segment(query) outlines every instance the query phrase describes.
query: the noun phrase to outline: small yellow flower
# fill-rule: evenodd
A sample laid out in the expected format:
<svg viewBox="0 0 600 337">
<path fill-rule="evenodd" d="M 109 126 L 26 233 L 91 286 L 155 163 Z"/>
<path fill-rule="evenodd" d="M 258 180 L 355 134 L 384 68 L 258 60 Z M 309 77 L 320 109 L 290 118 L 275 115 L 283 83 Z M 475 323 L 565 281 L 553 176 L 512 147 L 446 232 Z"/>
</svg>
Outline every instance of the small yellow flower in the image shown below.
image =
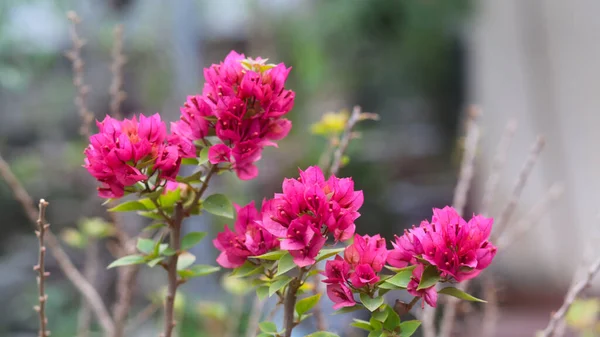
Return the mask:
<svg viewBox="0 0 600 337">
<path fill-rule="evenodd" d="M 313 134 L 321 135 L 325 136 L 332 135 L 337 135 L 343 132 L 349 117 L 348 111 L 344 110 L 338 112 L 329 112 L 323 115 L 322 119 L 317 123 L 316 123 L 311 126 L 311 130 Z"/>
</svg>

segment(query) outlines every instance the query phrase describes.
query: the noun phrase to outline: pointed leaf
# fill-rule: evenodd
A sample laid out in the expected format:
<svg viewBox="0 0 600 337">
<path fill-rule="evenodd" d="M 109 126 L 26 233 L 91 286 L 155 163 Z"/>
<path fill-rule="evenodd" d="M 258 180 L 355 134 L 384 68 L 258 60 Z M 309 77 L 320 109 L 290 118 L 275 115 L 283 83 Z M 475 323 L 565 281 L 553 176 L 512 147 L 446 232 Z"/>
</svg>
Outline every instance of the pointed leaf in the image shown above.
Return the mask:
<svg viewBox="0 0 600 337">
<path fill-rule="evenodd" d="M 275 261 L 280 259 L 281 257 L 287 253 L 287 251 L 283 250 L 278 250 L 274 251 L 268 252 L 267 253 L 260 255 L 256 256 L 252 256 L 249 258 L 254 258 L 258 259 L 269 260 Z"/>
<path fill-rule="evenodd" d="M 382 305 L 384 301 L 383 297 L 378 297 L 372 298 L 368 295 L 361 292 L 360 297 L 361 303 L 370 311 L 372 312 L 376 310 Z"/>
<path fill-rule="evenodd" d="M 108 211 L 113 212 L 120 212 L 139 211 L 147 211 L 152 209 L 148 209 L 145 204 L 141 202 L 136 200 L 131 200 L 133 201 L 127 201 L 109 209 L 108 210 Z"/>
<path fill-rule="evenodd" d="M 461 299 L 469 301 L 487 303 L 486 301 L 475 297 L 461 290 L 454 287 L 447 287 L 438 291 L 438 294 L 443 294 L 455 297 Z"/>
<path fill-rule="evenodd" d="M 321 294 L 317 294 L 312 296 L 304 298 L 300 300 L 296 303 L 295 309 L 299 316 L 300 316 L 312 309 L 319 301 L 321 296 Z"/>
<path fill-rule="evenodd" d="M 198 164 L 198 159 L 196 158 L 182 158 L 181 163 L 181 165 L 192 165 L 196 166 L 200 164 Z"/>
<path fill-rule="evenodd" d="M 416 330 L 417 330 L 421 323 L 420 321 L 416 320 L 412 320 L 408 321 L 405 321 L 401 323 L 400 324 L 400 337 L 409 337 L 413 335 Z"/>
<path fill-rule="evenodd" d="M 317 263 L 318 262 L 324 260 L 337 254 L 341 252 L 345 249 L 343 246 L 342 248 L 324 249 L 321 250 L 318 254 L 316 258 Z"/>
<path fill-rule="evenodd" d="M 278 290 L 280 290 L 286 286 L 293 280 L 291 277 L 286 276 L 282 276 L 273 282 L 272 282 L 269 287 L 269 297 L 273 296 Z"/>
<path fill-rule="evenodd" d="M 386 305 L 386 308 L 387 316 L 385 320 L 383 325 L 384 329 L 388 330 L 389 331 L 394 331 L 398 328 L 401 321 L 399 316 L 390 306 Z"/>
<path fill-rule="evenodd" d="M 206 211 L 212 214 L 232 219 L 234 218 L 233 207 L 230 200 L 226 196 L 222 194 L 213 194 L 206 198 L 203 203 L 203 206 Z"/>
<path fill-rule="evenodd" d="M 155 246 L 155 242 L 153 240 L 149 239 L 142 238 L 138 238 L 137 244 L 136 246 L 139 251 L 145 254 L 151 254 L 153 251 Z"/>
<path fill-rule="evenodd" d="M 354 321 L 352 324 L 351 322 L 351 326 L 364 330 L 368 331 L 372 331 L 373 329 L 370 324 L 369 322 L 363 320 L 357 319 L 353 319 Z"/>
<path fill-rule="evenodd" d="M 178 271 L 186 269 L 192 265 L 195 262 L 196 258 L 194 255 L 188 252 L 184 252 L 179 255 L 177 262 L 177 269 Z"/>
<path fill-rule="evenodd" d="M 191 248 L 203 239 L 207 234 L 206 232 L 190 232 L 183 237 L 181 243 L 181 250 L 187 250 Z"/>
<path fill-rule="evenodd" d="M 320 331 L 304 336 L 307 337 L 340 337 L 340 336 L 331 332 Z"/>
<path fill-rule="evenodd" d="M 202 165 L 208 162 L 209 158 L 208 156 L 209 148 L 210 147 L 206 146 L 204 147 L 203 147 L 199 154 L 198 161 L 198 165 Z"/>
<path fill-rule="evenodd" d="M 434 285 L 441 279 L 438 271 L 436 267 L 431 265 L 430 265 L 425 268 L 419 284 L 416 290 L 420 290 L 428 288 Z"/>
<path fill-rule="evenodd" d="M 139 255 L 129 255 L 118 259 L 110 264 L 107 268 L 108 269 L 121 266 L 133 265 L 137 264 L 141 264 L 146 262 L 146 260 L 145 256 Z"/>
<path fill-rule="evenodd" d="M 264 300 L 268 296 L 269 292 L 269 286 L 260 286 L 256 288 L 256 292 L 257 296 L 260 300 Z"/>
<path fill-rule="evenodd" d="M 278 270 L 275 276 L 279 276 L 284 274 L 288 271 L 296 267 L 296 265 L 293 260 L 293 258 L 289 253 L 284 255 L 279 259 L 278 266 Z"/>
<path fill-rule="evenodd" d="M 348 313 L 356 311 L 361 310 L 363 307 L 359 305 L 355 305 L 351 307 L 344 307 L 338 310 L 334 311 L 331 315 L 335 315 Z"/>
<path fill-rule="evenodd" d="M 169 191 L 165 193 L 160 195 L 158 199 L 160 205 L 164 208 L 166 208 L 174 206 L 176 202 L 177 202 L 181 199 L 180 195 L 181 193 L 181 189 L 177 188 L 177 189 Z"/>
<path fill-rule="evenodd" d="M 179 275 L 183 278 L 192 278 L 199 277 L 211 274 L 216 272 L 220 270 L 220 267 L 213 266 L 209 265 L 195 265 L 187 269 L 178 271 Z"/>
<path fill-rule="evenodd" d="M 259 273 L 263 271 L 264 267 L 263 265 L 256 265 L 250 262 L 251 261 L 246 261 L 242 266 L 234 269 L 231 275 L 231 276 L 240 277 L 244 277 L 254 275 Z"/>
<path fill-rule="evenodd" d="M 398 272 L 397 274 L 386 280 L 385 279 L 385 283 L 388 283 L 401 288 L 406 288 L 411 279 L 412 275 L 412 272 L 415 267 L 414 265 L 412 268 L 403 270 Z"/>
<path fill-rule="evenodd" d="M 153 259 L 148 262 L 147 261 L 147 265 L 151 267 L 152 268 L 156 266 L 157 264 L 163 260 L 164 260 L 164 257 L 158 257 L 154 259 Z"/>
<path fill-rule="evenodd" d="M 143 229 L 145 231 L 149 231 L 162 228 L 168 226 L 164 223 L 157 223 L 148 226 Z"/>
<path fill-rule="evenodd" d="M 266 321 L 264 322 L 259 323 L 259 329 L 264 332 L 267 333 L 277 333 L 277 327 L 275 323 Z"/>
</svg>

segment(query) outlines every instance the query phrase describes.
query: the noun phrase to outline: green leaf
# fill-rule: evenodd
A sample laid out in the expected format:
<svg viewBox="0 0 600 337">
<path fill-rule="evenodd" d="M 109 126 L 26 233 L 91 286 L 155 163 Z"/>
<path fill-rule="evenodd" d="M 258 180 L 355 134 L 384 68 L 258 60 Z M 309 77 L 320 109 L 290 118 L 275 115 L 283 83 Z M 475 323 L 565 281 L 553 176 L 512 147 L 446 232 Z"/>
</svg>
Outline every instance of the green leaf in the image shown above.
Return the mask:
<svg viewBox="0 0 600 337">
<path fill-rule="evenodd" d="M 257 274 L 262 272 L 265 266 L 261 265 L 256 265 L 250 262 L 251 261 L 246 261 L 241 267 L 237 268 L 236 267 L 232 273 L 232 276 L 239 277 L 245 277 Z"/>
<path fill-rule="evenodd" d="M 252 256 L 249 258 L 254 258 L 266 260 L 271 260 L 273 261 L 278 260 L 284 255 L 288 253 L 287 251 L 283 250 L 277 250 L 275 251 L 267 252 L 267 253 L 257 256 Z"/>
<path fill-rule="evenodd" d="M 148 262 L 147 263 L 148 266 L 152 268 L 156 266 L 157 264 L 163 260 L 164 260 L 164 257 L 158 257 L 154 259 L 153 259 Z"/>
<path fill-rule="evenodd" d="M 173 249 L 167 246 L 159 253 L 164 256 L 171 256 L 176 254 L 176 251 Z M 160 249 L 158 250 L 160 251 Z"/>
<path fill-rule="evenodd" d="M 256 336 L 258 337 L 271 337 L 275 335 L 268 333 L 267 333 L 261 333 Z"/>
<path fill-rule="evenodd" d="M 186 269 L 178 271 L 178 273 L 182 278 L 186 278 L 186 279 L 204 276 L 207 275 L 214 273 L 220 270 L 220 267 L 213 266 L 209 265 L 195 265 L 187 269 Z"/>
<path fill-rule="evenodd" d="M 328 258 L 337 254 L 343 251 L 346 248 L 335 248 L 331 249 L 322 249 L 318 254 L 316 258 L 317 263 L 318 262 Z"/>
<path fill-rule="evenodd" d="M 320 300 L 321 294 L 316 294 L 316 295 L 304 298 L 300 300 L 296 303 L 295 309 L 299 316 L 300 316 L 305 313 L 312 309 L 319 301 Z"/>
<path fill-rule="evenodd" d="M 369 311 L 373 312 L 374 311 L 382 305 L 384 301 L 383 297 L 378 297 L 372 298 L 368 295 L 361 292 L 360 297 L 361 302 Z"/>
<path fill-rule="evenodd" d="M 144 238 L 138 238 L 137 244 L 136 246 L 139 251 L 145 254 L 151 254 L 153 251 L 156 243 L 153 240 Z"/>
<path fill-rule="evenodd" d="M 360 310 L 361 308 L 362 310 L 362 306 L 358 305 L 355 305 L 351 307 L 344 307 L 340 309 L 333 312 L 332 315 L 335 315 L 348 313 Z"/>
<path fill-rule="evenodd" d="M 158 199 L 160 205 L 164 208 L 173 207 L 177 201 L 178 202 L 181 198 L 181 189 L 177 188 L 177 189 L 169 191 L 165 193 L 160 195 Z"/>
<path fill-rule="evenodd" d="M 181 250 L 187 250 L 191 248 L 203 239 L 207 234 L 206 232 L 190 232 L 183 237 L 181 243 Z"/>
<path fill-rule="evenodd" d="M 416 320 L 412 320 L 408 321 L 405 321 L 401 323 L 400 324 L 400 337 L 409 337 L 413 335 L 416 330 L 417 330 L 421 323 L 420 321 Z"/>
<path fill-rule="evenodd" d="M 229 199 L 225 195 L 221 194 L 214 194 L 209 196 L 204 200 L 203 205 L 204 209 L 208 212 L 215 215 L 224 217 L 232 219 L 234 218 L 233 207 Z"/>
<path fill-rule="evenodd" d="M 137 264 L 141 264 L 146 262 L 146 257 L 142 255 L 129 255 L 118 259 L 110 264 L 107 268 L 108 269 L 121 266 L 133 265 Z"/>
<path fill-rule="evenodd" d="M 267 333 L 277 333 L 277 327 L 275 323 L 266 321 L 264 322 L 259 323 L 259 329 L 264 332 Z"/>
<path fill-rule="evenodd" d="M 378 320 L 374 317 L 371 317 L 370 321 L 369 322 L 372 327 L 374 331 L 381 331 L 383 328 L 383 323 Z"/>
<path fill-rule="evenodd" d="M 206 146 L 204 147 L 203 147 L 199 154 L 198 161 L 198 165 L 202 165 L 208 162 L 209 158 L 208 156 L 209 148 L 210 147 Z"/>
<path fill-rule="evenodd" d="M 383 325 L 384 329 L 385 329 L 389 331 L 394 331 L 398 328 L 401 321 L 399 316 L 391 307 L 386 305 L 387 318 L 385 320 Z"/>
<path fill-rule="evenodd" d="M 273 296 L 278 290 L 280 290 L 286 286 L 293 280 L 291 277 L 286 276 L 282 276 L 273 282 L 272 282 L 269 287 L 269 297 Z"/>
<path fill-rule="evenodd" d="M 307 337 L 338 337 L 340 336 L 331 332 L 320 331 L 304 336 Z"/>
<path fill-rule="evenodd" d="M 139 211 L 147 211 L 151 210 L 145 204 L 141 202 L 136 200 L 131 200 L 133 201 L 127 201 L 109 209 L 108 210 L 108 211 L 113 212 L 120 212 Z"/>
<path fill-rule="evenodd" d="M 352 324 L 351 322 L 351 326 L 364 330 L 368 331 L 372 331 L 373 329 L 370 324 L 369 322 L 363 320 L 357 319 L 353 319 L 354 321 Z"/>
<path fill-rule="evenodd" d="M 373 312 L 371 317 L 376 320 L 380 322 L 384 322 L 387 318 L 389 313 L 388 312 L 387 310 L 378 310 L 374 312 Z"/>
<path fill-rule="evenodd" d="M 178 271 L 186 269 L 192 265 L 195 262 L 196 258 L 194 255 L 188 252 L 184 252 L 179 255 L 177 262 L 177 269 Z"/>
<path fill-rule="evenodd" d="M 164 223 L 157 223 L 148 226 L 143 229 L 145 231 L 149 231 L 162 228 L 168 226 Z"/>
<path fill-rule="evenodd" d="M 420 290 L 428 288 L 434 285 L 441 279 L 438 271 L 436 267 L 431 265 L 430 265 L 425 268 L 419 284 L 416 290 Z"/>
<path fill-rule="evenodd" d="M 198 160 L 197 158 L 183 158 L 181 161 L 181 165 L 192 165 L 196 166 L 199 165 Z"/>
<path fill-rule="evenodd" d="M 486 301 L 475 297 L 461 290 L 454 287 L 447 287 L 438 291 L 438 294 L 443 294 L 455 297 L 461 299 L 469 301 L 487 303 Z"/>
<path fill-rule="evenodd" d="M 284 274 L 288 271 L 296 267 L 296 265 L 293 260 L 293 258 L 289 253 L 284 255 L 279 259 L 278 266 L 278 270 L 275 276 L 279 276 Z"/>
<path fill-rule="evenodd" d="M 257 296 L 260 300 L 266 299 L 269 293 L 269 286 L 260 286 L 256 288 L 256 292 Z"/>
<path fill-rule="evenodd" d="M 138 211 L 137 213 L 138 215 L 153 219 L 158 220 L 164 220 L 163 216 L 158 213 L 159 212 L 153 211 Z"/>
<path fill-rule="evenodd" d="M 385 281 L 384 283 L 388 283 L 400 288 L 406 288 L 411 279 L 412 275 L 412 272 L 415 267 L 416 266 L 412 266 L 411 268 L 401 270 L 397 274 L 386 280 Z"/>
<path fill-rule="evenodd" d="M 369 333 L 367 337 L 380 337 L 384 336 L 383 333 L 384 332 L 380 329 L 375 329 Z"/>
</svg>

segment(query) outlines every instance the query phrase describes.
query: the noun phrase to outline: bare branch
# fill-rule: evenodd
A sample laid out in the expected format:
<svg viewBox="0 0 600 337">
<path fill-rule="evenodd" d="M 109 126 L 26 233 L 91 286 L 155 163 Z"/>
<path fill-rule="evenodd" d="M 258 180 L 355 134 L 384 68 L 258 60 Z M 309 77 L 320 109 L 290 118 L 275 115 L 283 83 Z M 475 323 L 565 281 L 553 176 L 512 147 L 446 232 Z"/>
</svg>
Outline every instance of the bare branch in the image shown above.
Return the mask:
<svg viewBox="0 0 600 337">
<path fill-rule="evenodd" d="M 114 329 L 112 320 L 100 296 L 95 289 L 83 276 L 77 269 L 72 262 L 61 246 L 58 238 L 50 232 L 45 233 L 46 241 L 46 245 L 50 248 L 50 252 L 53 256 L 64 274 L 80 293 L 84 296 L 92 308 L 97 317 L 100 324 L 105 333 L 111 335 Z M 26 214 L 32 223 L 36 223 L 38 216 L 31 197 L 29 195 L 18 180 L 4 159 L 0 156 L 0 174 L 14 194 L 15 198 L 22 206 Z"/>
<path fill-rule="evenodd" d="M 112 58 L 111 71 L 112 75 L 112 79 L 109 91 L 111 97 L 110 108 L 111 114 L 114 118 L 119 119 L 123 118 L 120 108 L 121 104 L 126 98 L 126 93 L 122 90 L 123 82 L 123 67 L 126 62 L 126 58 L 123 54 L 123 25 L 117 25 L 114 30 L 114 42 L 111 54 Z"/>
<path fill-rule="evenodd" d="M 492 162 L 492 166 L 484 190 L 481 206 L 481 213 L 485 215 L 489 214 L 489 208 L 496 191 L 502 169 L 506 161 L 508 151 L 517 128 L 516 120 L 511 120 L 506 126 L 505 130 L 497 147 L 495 155 Z"/>
<path fill-rule="evenodd" d="M 480 134 L 478 126 L 475 121 L 480 112 L 476 107 L 471 107 L 468 114 L 464 150 L 460 170 L 459 178 L 455 190 L 453 200 L 453 206 L 461 216 L 462 215 L 467 201 L 468 192 L 470 188 L 474 171 L 474 166 Z"/>
<path fill-rule="evenodd" d="M 94 113 L 88 109 L 86 102 L 87 96 L 90 90 L 88 86 L 84 84 L 84 63 L 81 57 L 81 48 L 85 45 L 85 41 L 79 35 L 77 28 L 81 21 L 78 15 L 73 11 L 69 11 L 67 14 L 68 19 L 72 22 L 69 31 L 70 37 L 73 44 L 72 49 L 66 52 L 65 56 L 72 62 L 73 76 L 73 83 L 77 92 L 74 101 L 82 122 L 80 133 L 85 137 L 89 137 L 90 133 L 90 127 L 94 119 Z"/>
<path fill-rule="evenodd" d="M 539 337 L 553 337 L 560 322 L 563 320 L 569 309 L 578 296 L 584 289 L 588 287 L 591 282 L 600 269 L 600 256 L 590 266 L 585 276 L 570 288 L 561 307 L 552 316 L 547 326 L 539 335 Z"/>
<path fill-rule="evenodd" d="M 528 158 L 519 174 L 518 178 L 511 194 L 509 201 L 495 222 L 495 233 L 492 238 L 496 238 L 500 236 L 504 230 L 514 211 L 521 194 L 527 182 L 529 176 L 545 144 L 544 137 L 538 137 L 531 150 Z"/>
<path fill-rule="evenodd" d="M 34 307 L 35 311 L 38 312 L 40 324 L 38 337 L 46 337 L 50 336 L 50 332 L 47 327 L 48 321 L 45 312 L 46 304 L 48 297 L 45 293 L 45 278 L 50 275 L 45 270 L 45 256 L 46 248 L 44 244 L 45 242 L 45 236 L 50 225 L 46 222 L 45 215 L 48 204 L 44 199 L 40 199 L 39 204 L 39 215 L 37 221 L 37 225 L 36 236 L 38 237 L 39 245 L 39 252 L 38 263 L 34 266 L 34 270 L 38 272 L 37 280 L 39 292 L 39 305 Z"/>
</svg>

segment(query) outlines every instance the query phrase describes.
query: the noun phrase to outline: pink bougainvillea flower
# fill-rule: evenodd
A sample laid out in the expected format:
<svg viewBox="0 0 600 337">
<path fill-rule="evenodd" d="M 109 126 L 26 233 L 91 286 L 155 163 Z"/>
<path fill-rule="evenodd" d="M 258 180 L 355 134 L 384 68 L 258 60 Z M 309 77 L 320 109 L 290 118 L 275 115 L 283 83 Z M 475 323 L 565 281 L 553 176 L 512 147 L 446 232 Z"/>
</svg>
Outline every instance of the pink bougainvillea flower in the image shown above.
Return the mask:
<svg viewBox="0 0 600 337">
<path fill-rule="evenodd" d="M 336 241 L 346 240 L 352 237 L 355 227 L 354 220 L 360 216 L 358 210 L 362 204 L 362 191 L 354 191 L 354 184 L 350 178 L 341 179 L 334 176 L 326 180 L 320 168 L 313 166 L 299 172 L 300 177 L 296 179 L 285 179 L 282 185 L 282 193 L 275 194 L 274 198 L 263 202 L 261 223 L 269 232 L 282 240 L 280 248 L 289 250 L 298 266 L 304 266 L 314 263 L 314 259 L 330 233 Z M 373 268 L 378 272 L 385 261 L 384 256 L 382 260 L 377 258 Z"/>
<path fill-rule="evenodd" d="M 189 96 L 181 111 L 181 117 L 179 121 L 172 124 L 172 132 L 192 143 L 214 133 L 222 143 L 211 146 L 210 161 L 214 164 L 229 162 L 239 178 L 243 180 L 254 179 L 258 174 L 258 169 L 254 163 L 260 159 L 264 146 L 277 146 L 276 141 L 283 139 L 291 130 L 291 122 L 283 117 L 293 108 L 294 92 L 285 89 L 285 82 L 290 71 L 283 63 L 276 65 L 266 63 L 266 58 L 251 59 L 232 50 L 221 63 L 212 65 L 204 70 L 205 84 L 201 95 Z"/>
<path fill-rule="evenodd" d="M 333 307 L 336 310 L 340 309 L 344 307 L 351 307 L 357 304 L 354 298 L 352 292 L 349 287 L 343 284 L 328 284 L 327 287 L 327 294 L 330 300 L 335 303 Z"/>
<path fill-rule="evenodd" d="M 353 244 L 347 247 L 344 252 L 344 257 L 347 262 L 354 266 L 361 264 L 368 264 L 376 272 L 381 271 L 387 259 L 388 252 L 385 239 L 381 238 L 379 234 L 372 236 L 367 235 L 361 236 L 356 233 Z"/>
<path fill-rule="evenodd" d="M 380 279 L 380 278 L 373 269 L 370 264 L 359 264 L 355 269 L 350 278 L 350 280 L 355 288 L 359 288 L 377 283 Z"/>
<path fill-rule="evenodd" d="M 86 157 L 84 166 L 92 176 L 102 184 L 98 189 L 100 197 L 109 198 L 118 198 L 124 195 L 126 187 L 132 186 L 139 182 L 147 181 L 151 175 L 156 174 L 159 179 L 174 179 L 179 169 L 181 161 L 181 153 L 179 147 L 168 142 L 165 125 L 158 114 L 147 117 L 139 114 L 139 120 L 135 117 L 119 121 L 108 116 L 101 122 L 97 122 L 99 132 L 90 137 L 90 143 L 84 152 Z"/>
<path fill-rule="evenodd" d="M 231 231 L 228 226 L 225 226 L 225 230 L 217 235 L 217 238 L 213 242 L 214 246 L 221 251 L 217 261 L 220 265 L 226 268 L 235 268 L 239 267 L 251 256 L 257 256 L 279 247 L 279 241 L 255 221 L 259 219 L 259 214 L 255 207 L 254 201 L 251 203 L 243 207 L 235 205 L 237 212 L 237 218 L 234 227 L 234 231 Z"/>
<path fill-rule="evenodd" d="M 343 258 L 338 255 L 337 254 L 334 260 L 328 260 L 326 263 L 324 275 L 326 276 L 326 278 L 321 281 L 328 284 L 342 283 L 346 282 L 350 273 L 350 266 Z"/>
<path fill-rule="evenodd" d="M 474 278 L 490 264 L 496 253 L 496 247 L 488 241 L 494 219 L 477 215 L 467 222 L 451 207 L 446 207 L 442 209 L 434 209 L 431 223 L 423 221 L 420 226 L 407 231 L 402 237 L 397 238 L 388 261 L 392 266 L 401 267 L 415 263 L 416 256 L 420 258 L 437 267 L 443 277 L 452 277 L 458 282 Z"/>
<path fill-rule="evenodd" d="M 419 290 L 417 290 L 419 284 L 425 267 L 421 264 L 417 264 L 416 268 L 413 269 L 411 279 L 407 286 L 407 290 L 411 295 L 423 298 L 422 307 L 423 309 L 425 304 L 426 303 L 432 307 L 436 307 L 437 299 L 437 293 L 435 289 L 435 285 L 432 285 L 431 287 Z"/>
</svg>

